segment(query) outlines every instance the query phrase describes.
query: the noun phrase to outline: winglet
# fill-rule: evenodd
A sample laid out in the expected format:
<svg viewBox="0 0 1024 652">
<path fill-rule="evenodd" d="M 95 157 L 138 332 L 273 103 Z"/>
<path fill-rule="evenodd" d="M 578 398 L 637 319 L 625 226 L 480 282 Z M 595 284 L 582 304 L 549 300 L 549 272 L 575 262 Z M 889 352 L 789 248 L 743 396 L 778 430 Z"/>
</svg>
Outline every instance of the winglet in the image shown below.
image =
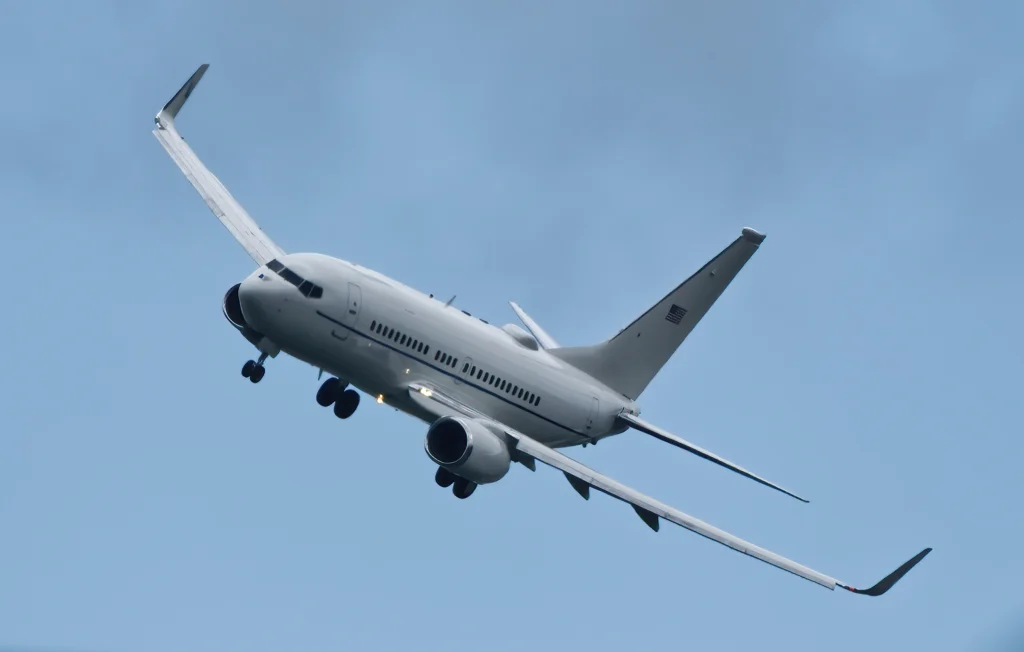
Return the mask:
<svg viewBox="0 0 1024 652">
<path fill-rule="evenodd" d="M 854 593 L 871 596 L 880 596 L 887 592 L 897 582 L 932 551 L 932 548 L 926 548 L 911 559 L 906 562 L 898 568 L 869 589 L 859 589 L 849 586 L 837 582 L 837 585 Z"/>
<path fill-rule="evenodd" d="M 155 119 L 156 124 L 161 125 L 172 122 L 187 100 L 207 70 L 210 65 L 203 63 L 189 79 L 169 101 L 165 105 L 162 110 L 158 113 Z"/>
</svg>

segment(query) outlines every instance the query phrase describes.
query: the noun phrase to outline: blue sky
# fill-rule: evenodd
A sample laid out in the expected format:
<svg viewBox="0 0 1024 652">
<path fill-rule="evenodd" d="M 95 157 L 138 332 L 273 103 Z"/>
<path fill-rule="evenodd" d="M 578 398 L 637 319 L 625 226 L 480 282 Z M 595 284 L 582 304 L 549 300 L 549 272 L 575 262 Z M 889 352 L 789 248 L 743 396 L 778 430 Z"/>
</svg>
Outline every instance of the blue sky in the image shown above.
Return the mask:
<svg viewBox="0 0 1024 652">
<path fill-rule="evenodd" d="M 0 648 L 87 651 L 418 649 L 663 649 L 998 650 L 1024 647 L 1022 476 L 1020 196 L 1024 95 L 1023 5 L 1012 2 L 719 2 L 398 3 L 128 2 L 19 2 L 0 8 L 0 209 L 8 268 L 0 405 Z M 858 586 L 868 586 L 927 545 L 935 552 L 883 599 L 833 594 L 673 527 L 652 534 L 627 506 L 599 495 L 584 503 L 555 470 L 517 470 L 463 502 L 434 486 L 420 422 L 368 402 L 346 423 L 315 405 L 316 370 L 280 356 L 257 387 L 237 373 L 252 350 L 219 313 L 222 294 L 253 267 L 149 134 L 154 113 L 203 61 L 212 67 L 178 121 L 186 138 L 276 241 L 289 251 L 322 251 L 370 266 L 499 324 L 516 320 L 506 301 L 517 301 L 564 344 L 594 343 L 616 332 L 750 225 L 769 234 L 764 246 L 642 397 L 645 417 L 812 499 L 801 504 L 649 438 L 628 433 L 572 456 L 720 527 Z"/>
</svg>

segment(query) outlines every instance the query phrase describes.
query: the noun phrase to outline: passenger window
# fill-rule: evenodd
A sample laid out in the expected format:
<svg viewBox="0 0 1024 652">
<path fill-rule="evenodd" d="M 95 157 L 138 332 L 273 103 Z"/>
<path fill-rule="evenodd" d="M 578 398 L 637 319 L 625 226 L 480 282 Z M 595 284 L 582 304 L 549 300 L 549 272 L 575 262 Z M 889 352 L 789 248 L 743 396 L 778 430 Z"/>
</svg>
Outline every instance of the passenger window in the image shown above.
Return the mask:
<svg viewBox="0 0 1024 652">
<path fill-rule="evenodd" d="M 518 386 L 513 386 L 512 393 L 514 396 L 518 390 Z"/>
<path fill-rule="evenodd" d="M 483 373 L 482 369 L 478 369 L 476 375 L 476 377 L 478 380 L 482 378 L 483 374 Z"/>
<path fill-rule="evenodd" d="M 418 352 L 423 353 L 423 351 L 424 347 L 422 342 L 420 342 L 417 348 Z"/>
<path fill-rule="evenodd" d="M 524 391 L 521 387 L 518 391 L 518 398 L 522 399 Z"/>
<path fill-rule="evenodd" d="M 486 383 L 489 381 L 490 376 L 488 373 L 484 373 L 483 381 Z"/>
<path fill-rule="evenodd" d="M 383 328 L 384 328 L 382 324 L 378 324 L 377 327 L 376 331 L 379 335 L 382 332 Z"/>
<path fill-rule="evenodd" d="M 406 341 L 406 336 L 404 335 L 402 335 L 400 340 L 400 344 L 403 345 L 405 345 Z"/>
<path fill-rule="evenodd" d="M 465 362 L 462 371 L 462 373 L 466 373 L 469 367 L 469 364 Z"/>
<path fill-rule="evenodd" d="M 471 369 L 470 372 L 470 376 L 472 376 L 475 374 L 476 370 L 475 364 Z"/>
<path fill-rule="evenodd" d="M 500 390 L 504 390 L 506 383 L 503 379 L 499 384 L 499 388 Z"/>
<path fill-rule="evenodd" d="M 455 368 L 457 364 L 458 360 L 453 358 L 450 365 L 453 368 Z"/>
<path fill-rule="evenodd" d="M 371 322 L 371 331 L 375 330 L 376 328 L 376 324 L 375 320 Z"/>
<path fill-rule="evenodd" d="M 314 285 L 309 295 L 310 298 L 317 299 L 321 298 L 323 293 L 323 288 L 319 286 Z"/>
<path fill-rule="evenodd" d="M 424 348 L 424 355 L 429 354 L 429 345 L 425 345 Z"/>
<path fill-rule="evenodd" d="M 389 339 L 393 339 L 395 332 L 393 328 L 391 329 L 390 329 L 386 336 L 388 340 Z"/>
</svg>

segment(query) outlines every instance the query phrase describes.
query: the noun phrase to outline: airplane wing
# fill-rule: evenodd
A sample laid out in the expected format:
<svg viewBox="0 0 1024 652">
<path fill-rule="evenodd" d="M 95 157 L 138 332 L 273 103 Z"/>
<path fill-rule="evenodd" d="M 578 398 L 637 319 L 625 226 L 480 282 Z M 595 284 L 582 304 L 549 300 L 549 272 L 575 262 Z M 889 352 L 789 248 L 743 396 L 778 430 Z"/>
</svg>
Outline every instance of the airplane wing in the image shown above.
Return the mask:
<svg viewBox="0 0 1024 652">
<path fill-rule="evenodd" d="M 545 331 L 515 302 L 509 301 L 510 305 L 520 319 L 537 341 L 542 348 L 547 349 L 559 348 L 559 344 Z"/>
<path fill-rule="evenodd" d="M 857 589 L 834 578 L 748 542 L 656 500 L 593 470 L 561 453 L 466 406 L 433 388 L 421 383 L 412 383 L 410 387 L 410 397 L 422 408 L 440 415 L 458 412 L 468 417 L 484 420 L 493 428 L 500 429 L 506 436 L 515 459 L 531 468 L 535 459 L 563 472 L 572 487 L 584 498 L 589 500 L 591 487 L 614 498 L 630 504 L 642 520 L 655 531 L 659 531 L 660 519 L 667 520 L 713 541 L 832 590 L 838 586 L 854 593 L 878 597 L 885 593 L 932 550 L 927 547 L 869 589 Z"/>
<path fill-rule="evenodd" d="M 152 132 L 212 211 L 253 259 L 261 265 L 285 253 L 268 237 L 214 174 L 210 172 L 176 130 L 174 120 L 180 110 L 205 73 L 209 64 L 203 64 L 197 70 L 155 117 L 157 128 Z"/>
<path fill-rule="evenodd" d="M 617 418 L 639 431 L 688 451 L 742 475 L 766 486 L 770 487 L 805 503 L 809 501 L 765 479 L 702 448 L 645 421 L 634 415 L 622 413 Z"/>
</svg>

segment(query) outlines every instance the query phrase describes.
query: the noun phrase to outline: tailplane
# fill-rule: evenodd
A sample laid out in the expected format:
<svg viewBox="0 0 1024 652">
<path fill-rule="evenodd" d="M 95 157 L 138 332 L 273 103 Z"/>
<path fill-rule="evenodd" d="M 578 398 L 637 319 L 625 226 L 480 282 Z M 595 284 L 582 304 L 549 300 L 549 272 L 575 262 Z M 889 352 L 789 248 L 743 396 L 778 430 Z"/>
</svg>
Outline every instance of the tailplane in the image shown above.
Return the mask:
<svg viewBox="0 0 1024 652">
<path fill-rule="evenodd" d="M 740 237 L 660 301 L 608 341 L 594 346 L 549 349 L 551 354 L 574 366 L 630 399 L 636 399 L 644 390 L 763 242 L 766 236 L 750 228 L 744 228 Z"/>
</svg>

